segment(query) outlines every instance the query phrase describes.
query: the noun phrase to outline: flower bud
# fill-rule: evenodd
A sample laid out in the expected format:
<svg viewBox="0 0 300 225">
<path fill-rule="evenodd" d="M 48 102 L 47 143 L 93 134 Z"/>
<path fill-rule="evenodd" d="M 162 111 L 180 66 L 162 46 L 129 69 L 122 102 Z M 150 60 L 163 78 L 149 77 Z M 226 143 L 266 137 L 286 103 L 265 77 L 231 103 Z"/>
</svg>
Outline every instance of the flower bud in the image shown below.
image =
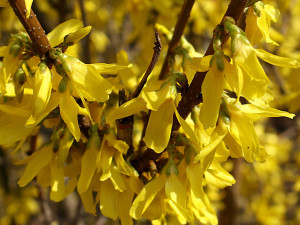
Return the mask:
<svg viewBox="0 0 300 225">
<path fill-rule="evenodd" d="M 58 91 L 61 93 L 64 93 L 66 91 L 68 83 L 68 77 L 63 77 L 63 78 L 60 83 L 58 87 Z"/>
<path fill-rule="evenodd" d="M 20 52 L 20 51 L 22 47 L 22 42 L 18 40 L 17 40 L 13 42 L 9 49 L 9 54 L 10 54 L 16 57 Z"/>
<path fill-rule="evenodd" d="M 14 75 L 14 84 L 16 97 L 18 102 L 21 103 L 21 102 L 23 98 L 24 88 L 24 84 L 26 80 L 26 75 L 24 71 L 20 66 L 16 71 Z"/>
</svg>

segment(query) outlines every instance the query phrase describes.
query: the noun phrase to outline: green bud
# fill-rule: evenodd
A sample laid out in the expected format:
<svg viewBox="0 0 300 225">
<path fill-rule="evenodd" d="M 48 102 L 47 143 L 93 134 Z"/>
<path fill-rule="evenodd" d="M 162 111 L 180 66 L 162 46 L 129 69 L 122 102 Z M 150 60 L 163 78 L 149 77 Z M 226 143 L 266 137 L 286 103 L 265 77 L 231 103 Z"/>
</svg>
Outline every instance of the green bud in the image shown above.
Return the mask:
<svg viewBox="0 0 300 225">
<path fill-rule="evenodd" d="M 226 97 L 223 97 L 222 100 L 220 108 L 219 115 L 226 124 L 230 124 L 231 120 L 230 118 L 230 114 L 229 110 L 227 106 Z"/>
<path fill-rule="evenodd" d="M 174 77 L 175 77 L 177 82 L 181 85 L 185 85 L 189 83 L 188 82 L 187 78 L 185 74 L 177 71 L 178 72 L 174 72 Z"/>
<path fill-rule="evenodd" d="M 233 19 L 230 17 L 226 19 L 224 23 L 225 30 L 229 32 L 231 37 L 237 36 L 236 35 L 241 33 L 241 29 L 237 26 L 235 24 L 234 19 Z"/>
<path fill-rule="evenodd" d="M 14 83 L 16 98 L 19 103 L 21 103 L 23 98 L 24 88 L 24 84 L 26 80 L 26 75 L 24 71 L 20 66 L 16 71 L 13 78 L 14 78 Z"/>
<path fill-rule="evenodd" d="M 20 66 L 16 71 L 14 75 L 14 81 L 20 83 L 22 85 L 24 84 L 26 79 L 26 75 L 24 71 Z"/>
<path fill-rule="evenodd" d="M 166 175 L 169 176 L 173 173 L 175 173 L 177 176 L 179 173 L 178 169 L 172 157 L 171 156 L 166 166 Z"/>
<path fill-rule="evenodd" d="M 25 42 L 30 42 L 30 40 L 28 34 L 25 32 L 19 32 L 19 36 L 22 41 Z"/>
<path fill-rule="evenodd" d="M 41 73 L 44 73 L 46 71 L 47 67 L 46 63 L 43 61 L 39 64 L 39 69 Z"/>
<path fill-rule="evenodd" d="M 223 60 L 223 54 L 215 54 L 215 61 L 217 68 L 219 71 L 223 71 L 225 66 L 224 65 L 224 60 L 223 62 L 224 58 Z"/>
<path fill-rule="evenodd" d="M 17 40 L 13 42 L 9 49 L 9 54 L 10 54 L 16 57 L 20 52 L 20 51 L 22 47 L 22 42 Z"/>
<path fill-rule="evenodd" d="M 58 87 L 58 91 L 61 93 L 64 93 L 66 91 L 68 83 L 68 77 L 63 77 L 63 78 L 60 83 Z"/>
</svg>

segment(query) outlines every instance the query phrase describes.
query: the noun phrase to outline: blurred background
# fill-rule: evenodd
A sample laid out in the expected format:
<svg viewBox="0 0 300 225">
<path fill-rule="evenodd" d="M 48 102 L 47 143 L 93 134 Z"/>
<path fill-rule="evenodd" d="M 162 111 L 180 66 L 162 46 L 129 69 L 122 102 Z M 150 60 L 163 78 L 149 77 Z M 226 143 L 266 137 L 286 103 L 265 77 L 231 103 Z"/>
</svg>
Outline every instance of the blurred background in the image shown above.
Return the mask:
<svg viewBox="0 0 300 225">
<path fill-rule="evenodd" d="M 232 220 L 239 225 L 253 225 L 260 224 L 269 225 L 284 224 L 293 225 L 300 224 L 300 161 L 299 136 L 300 116 L 300 69 L 286 69 L 276 68 L 262 61 L 265 70 L 272 82 L 276 98 L 272 106 L 282 110 L 286 110 L 297 115 L 293 120 L 286 118 L 273 118 L 256 122 L 256 127 L 261 143 L 269 154 L 267 162 L 247 164 L 243 159 L 232 159 L 225 163 L 224 167 L 233 174 L 237 182 L 234 186 L 220 190 L 212 186 L 206 186 L 206 190 L 219 216 L 220 224 L 232 224 Z M 106 63 L 133 64 L 132 70 L 138 78 L 146 69 L 153 53 L 154 31 L 155 24 L 161 24 L 170 31 L 174 28 L 183 0 L 50 0 L 33 1 L 32 8 L 46 32 L 50 32 L 57 25 L 69 19 L 76 18 L 81 19 L 85 25 L 91 25 L 92 29 L 89 35 L 82 40 L 79 45 L 72 46 L 68 51 L 86 63 L 102 62 Z M 30 149 L 30 142 L 13 156 L 9 150 L 0 149 L 0 225 L 70 224 L 84 225 L 94 224 L 99 225 L 120 223 L 103 217 L 98 207 L 97 217 L 84 212 L 78 193 L 74 192 L 61 202 L 57 203 L 49 201 L 49 193 L 34 182 L 24 188 L 18 187 L 17 182 L 24 168 L 13 164 L 19 159 L 23 158 Z M 275 54 L 300 60 L 300 1 L 295 0 L 262 1 L 279 9 L 281 15 L 278 23 L 272 23 L 270 32 L 272 39 L 279 43 L 279 47 L 261 42 L 256 46 Z M 185 38 L 199 55 L 204 54 L 212 37 L 213 30 L 221 20 L 229 4 L 229 0 L 196 0 L 189 22 L 185 30 Z M 10 35 L 24 29 L 10 8 L 0 8 L 0 46 L 8 45 Z M 159 71 L 162 65 L 164 56 L 167 50 L 168 36 L 160 34 L 163 46 L 161 57 L 154 71 Z M 139 221 L 134 224 L 152 224 L 146 221 Z M 126 57 L 120 57 L 126 51 Z M 187 49 L 182 49 L 183 56 Z M 133 79 L 132 88 L 136 85 Z M 189 54 L 185 55 L 189 61 Z"/>
</svg>

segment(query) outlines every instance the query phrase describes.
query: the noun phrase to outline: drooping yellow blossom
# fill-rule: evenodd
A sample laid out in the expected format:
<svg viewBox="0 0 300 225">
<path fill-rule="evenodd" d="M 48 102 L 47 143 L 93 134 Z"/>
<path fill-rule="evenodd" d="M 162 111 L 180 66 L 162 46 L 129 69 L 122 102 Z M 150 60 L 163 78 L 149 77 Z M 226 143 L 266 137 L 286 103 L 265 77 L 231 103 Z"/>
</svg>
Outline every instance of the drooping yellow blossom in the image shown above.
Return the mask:
<svg viewBox="0 0 300 225">
<path fill-rule="evenodd" d="M 253 122 L 261 118 L 268 117 L 277 117 L 284 116 L 292 119 L 295 115 L 268 107 L 257 106 L 253 104 L 245 104 L 243 105 L 236 101 L 232 98 L 224 97 L 217 126 L 216 127 L 205 145 L 195 157 L 195 162 L 201 161 L 206 156 L 212 152 L 223 140 L 229 149 L 229 150 L 232 157 L 239 157 L 243 156 L 247 161 L 252 162 L 255 160 L 263 161 L 266 154 L 261 147 L 256 133 L 254 127 Z"/>
<path fill-rule="evenodd" d="M 261 37 L 265 37 L 264 38 L 267 43 L 271 43 L 278 46 L 278 43 L 277 43 L 271 39 L 269 32 L 270 24 L 271 26 L 271 21 L 276 22 L 277 22 L 280 14 L 278 9 L 276 9 L 272 6 L 267 4 L 265 4 L 261 1 L 258 1 L 252 6 L 248 8 L 248 11 L 246 19 L 246 28 L 245 32 L 250 42 L 254 45 L 258 43 L 260 41 Z"/>
<path fill-rule="evenodd" d="M 297 60 L 276 56 L 266 52 L 266 51 L 254 49 L 246 37 L 242 30 L 228 20 L 224 23 L 226 28 L 230 33 L 231 37 L 232 61 L 233 70 L 228 72 L 231 74 L 226 75 L 227 81 L 229 85 L 236 93 L 238 97 L 243 96 L 249 101 L 255 104 L 264 105 L 268 104 L 273 98 L 271 94 L 269 89 L 270 81 L 263 69 L 257 58 L 258 57 L 267 62 L 275 65 L 280 66 L 291 68 L 295 68 L 299 67 L 299 63 Z"/>
</svg>

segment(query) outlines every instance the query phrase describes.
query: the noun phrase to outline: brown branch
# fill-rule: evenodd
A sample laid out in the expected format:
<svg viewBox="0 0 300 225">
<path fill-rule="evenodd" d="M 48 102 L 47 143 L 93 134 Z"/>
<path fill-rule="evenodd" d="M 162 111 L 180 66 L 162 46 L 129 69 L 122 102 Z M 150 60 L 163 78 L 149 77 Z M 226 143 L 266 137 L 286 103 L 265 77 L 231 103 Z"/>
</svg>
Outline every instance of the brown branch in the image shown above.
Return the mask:
<svg viewBox="0 0 300 225">
<path fill-rule="evenodd" d="M 178 18 L 172 38 L 169 44 L 167 53 L 161 72 L 158 79 L 162 80 L 168 75 L 171 69 L 171 59 L 174 58 L 175 54 L 175 50 L 176 48 L 179 44 L 185 28 L 188 22 L 190 15 L 190 13 L 194 4 L 195 0 L 185 0 L 181 9 L 181 11 Z"/>
<path fill-rule="evenodd" d="M 202 84 L 207 72 L 196 72 L 196 73 L 186 93 L 183 95 L 181 100 L 178 105 L 178 112 L 184 119 L 188 116 L 195 106 L 199 104 L 202 98 L 201 91 Z M 247 0 L 231 0 L 227 10 L 220 24 L 225 20 L 223 19 L 227 17 L 231 17 L 237 22 L 238 22 L 247 4 Z M 209 46 L 204 56 L 211 55 L 214 53 L 213 48 L 213 41 L 211 41 Z M 222 47 L 224 47 L 230 35 L 224 32 L 222 36 Z M 177 120 L 174 116 L 173 130 L 178 130 L 180 126 L 179 122 Z"/>
<path fill-rule="evenodd" d="M 162 47 L 160 39 L 159 34 L 156 30 L 155 32 L 155 36 L 156 40 L 155 44 L 154 51 L 151 62 L 150 63 L 142 79 L 138 85 L 135 91 L 132 95 L 132 99 L 133 98 L 139 97 L 138 96 L 146 83 L 148 78 L 152 71 L 154 67 L 157 62 L 161 51 L 161 47 Z"/>
<path fill-rule="evenodd" d="M 31 11 L 29 18 L 26 18 L 26 14 L 27 10 L 26 9 L 24 0 L 9 0 L 9 2 L 16 15 L 21 22 L 33 43 L 35 49 L 39 54 L 41 58 L 45 56 L 46 54 L 51 48 L 49 41 L 46 35 L 44 30 L 38 20 L 36 16 L 32 10 Z"/>
<path fill-rule="evenodd" d="M 148 78 L 157 62 L 161 51 L 161 44 L 159 34 L 156 30 L 155 32 L 155 36 L 156 40 L 155 44 L 154 51 L 151 61 L 143 77 L 133 94 L 127 98 L 125 94 L 125 91 L 123 90 L 119 92 L 119 104 L 120 106 L 130 99 L 138 97 L 138 96 L 146 83 Z M 128 117 L 117 120 L 117 135 L 118 139 L 125 141 L 129 146 L 129 150 L 127 151 L 126 158 L 131 155 L 134 151 L 133 150 L 132 144 L 133 122 L 133 116 Z"/>
</svg>

